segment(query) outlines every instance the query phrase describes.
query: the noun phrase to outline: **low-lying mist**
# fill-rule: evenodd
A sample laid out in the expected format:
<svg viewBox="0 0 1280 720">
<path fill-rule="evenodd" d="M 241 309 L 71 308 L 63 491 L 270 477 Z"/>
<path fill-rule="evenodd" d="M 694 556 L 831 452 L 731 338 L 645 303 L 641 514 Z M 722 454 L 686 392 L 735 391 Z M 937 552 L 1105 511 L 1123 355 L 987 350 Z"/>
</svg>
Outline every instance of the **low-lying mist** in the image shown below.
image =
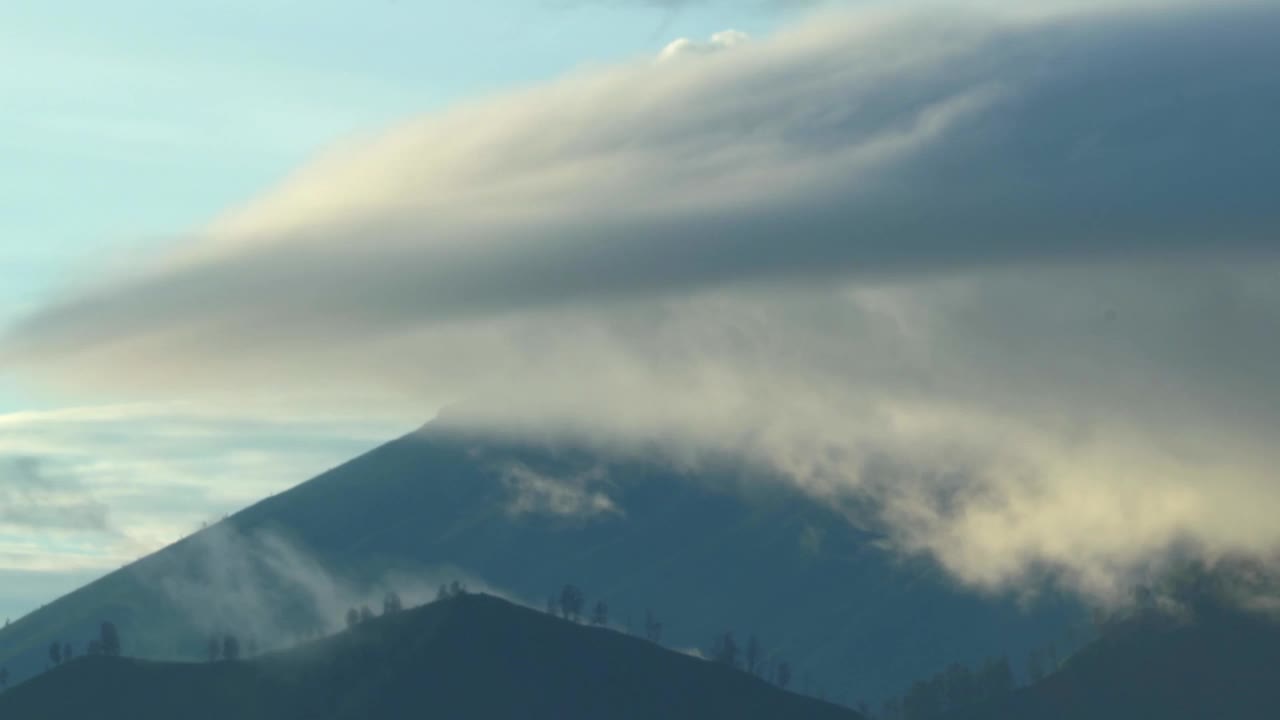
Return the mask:
<svg viewBox="0 0 1280 720">
<path fill-rule="evenodd" d="M 231 634 L 260 651 L 281 649 L 344 629 L 348 610 L 366 608 L 379 615 L 389 593 L 395 593 L 406 608 L 435 600 L 441 588 L 457 583 L 464 587 L 511 599 L 506 593 L 459 569 L 447 567 L 390 569 L 371 577 L 357 568 L 340 569 L 325 564 L 312 553 L 283 534 L 264 529 L 242 531 L 231 521 L 223 521 L 189 537 L 171 552 L 162 553 L 132 568 L 141 582 L 158 591 L 195 636 L 189 646 L 172 648 L 178 657 L 198 657 L 205 646 L 196 641 L 212 636 Z"/>
</svg>

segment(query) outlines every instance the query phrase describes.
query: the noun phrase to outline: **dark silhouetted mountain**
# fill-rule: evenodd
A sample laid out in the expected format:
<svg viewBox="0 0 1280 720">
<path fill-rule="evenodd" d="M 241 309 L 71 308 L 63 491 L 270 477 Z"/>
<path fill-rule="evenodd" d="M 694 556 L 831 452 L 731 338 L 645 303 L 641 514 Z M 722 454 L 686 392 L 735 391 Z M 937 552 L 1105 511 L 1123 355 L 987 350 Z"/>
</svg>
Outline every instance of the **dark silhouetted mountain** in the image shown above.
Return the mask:
<svg viewBox="0 0 1280 720">
<path fill-rule="evenodd" d="M 588 608 L 604 599 L 613 624 L 640 632 L 648 611 L 663 624 L 662 642 L 673 647 L 704 647 L 725 630 L 758 637 L 765 657 L 786 659 L 794 670 L 793 688 L 848 703 L 873 702 L 956 660 L 975 661 L 999 653 L 1017 657 L 1052 640 L 1083 613 L 1069 603 L 1043 600 L 1028 610 L 1013 599 L 984 597 L 955 586 L 927 560 L 903 560 L 882 549 L 882 538 L 851 523 L 845 513 L 780 482 L 729 462 L 701 462 L 695 475 L 647 459 L 472 434 L 436 422 L 263 502 L 54 602 L 0 632 L 0 663 L 20 679 L 44 669 L 50 641 L 84 643 L 109 618 L 119 627 L 125 654 L 156 659 L 203 658 L 209 631 L 231 626 L 252 628 L 267 649 L 340 626 L 345 606 L 334 606 L 331 587 L 316 587 L 319 568 L 368 591 L 376 608 L 384 588 L 406 589 L 398 578 L 460 576 L 538 605 L 568 582 L 584 589 Z M 271 555 L 281 544 L 296 549 L 298 556 Z"/>
<path fill-rule="evenodd" d="M 93 718 L 100 720 L 303 720 L 453 718 L 472 720 L 586 720 L 611 719 L 716 720 L 720 718 L 811 720 L 861 720 L 853 711 L 781 690 L 744 672 L 675 652 L 613 630 L 582 626 L 485 595 L 466 595 L 371 620 L 343 633 L 286 651 L 238 662 L 166 663 L 107 657 L 82 657 L 0 695 L 0 718 L 30 720 Z"/>
<path fill-rule="evenodd" d="M 1191 619 L 1172 619 L 1151 614 L 1120 624 L 1070 659 L 1059 670 L 1033 686 L 1017 690 L 1003 701 L 948 715 L 947 720 L 1268 720 L 1280 717 L 1280 624 L 1260 616 L 1216 608 L 1200 607 Z"/>
</svg>

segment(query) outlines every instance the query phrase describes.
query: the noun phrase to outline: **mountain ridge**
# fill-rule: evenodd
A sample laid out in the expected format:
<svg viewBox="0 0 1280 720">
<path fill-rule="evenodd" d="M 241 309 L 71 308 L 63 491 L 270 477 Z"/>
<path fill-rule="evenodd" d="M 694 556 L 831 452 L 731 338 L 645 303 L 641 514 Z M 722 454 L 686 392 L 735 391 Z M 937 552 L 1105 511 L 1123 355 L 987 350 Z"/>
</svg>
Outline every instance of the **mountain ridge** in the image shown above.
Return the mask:
<svg viewBox="0 0 1280 720">
<path fill-rule="evenodd" d="M 108 720 L 184 717 L 196 720 L 205 718 L 338 720 L 348 718 L 421 716 L 484 718 L 669 718 L 673 720 L 722 717 L 863 720 L 856 712 L 779 689 L 754 676 L 605 628 L 587 627 L 482 594 L 466 594 L 368 620 L 338 634 L 289 649 L 246 660 L 193 663 L 170 663 L 111 657 L 82 657 L 0 695 L 0 716 L 36 720 L 90 715 Z"/>
<path fill-rule="evenodd" d="M 948 720 L 1125 720 L 1135 718 L 1159 718 L 1163 720 L 1198 720 L 1215 717 L 1225 720 L 1271 720 L 1280 714 L 1280 619 L 1224 605 L 1201 604 L 1187 618 L 1147 611 L 1116 624 L 1039 683 L 1021 688 L 1001 700 L 943 716 Z"/>
</svg>

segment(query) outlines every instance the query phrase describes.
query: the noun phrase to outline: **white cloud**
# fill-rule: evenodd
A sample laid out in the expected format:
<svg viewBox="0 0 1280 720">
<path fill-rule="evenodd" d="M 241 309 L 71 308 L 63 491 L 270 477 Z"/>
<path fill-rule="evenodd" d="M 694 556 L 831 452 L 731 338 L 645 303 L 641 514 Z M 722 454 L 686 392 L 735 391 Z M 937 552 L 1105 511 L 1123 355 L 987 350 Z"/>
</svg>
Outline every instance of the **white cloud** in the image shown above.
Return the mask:
<svg viewBox="0 0 1280 720">
<path fill-rule="evenodd" d="M 60 384 L 132 396 L 245 397 L 287 391 L 339 410 L 354 396 L 397 414 L 462 399 L 460 417 L 495 427 L 580 434 L 624 449 L 655 441 L 677 463 L 696 463 L 706 450 L 745 453 L 833 502 L 854 493 L 879 507 L 875 519 L 903 549 L 930 552 L 964 581 L 997 588 L 1052 570 L 1079 586 L 1105 595 L 1178 543 L 1211 553 L 1275 548 L 1280 531 L 1264 509 L 1280 506 L 1270 429 L 1280 420 L 1280 290 L 1273 188 L 1280 184 L 1280 146 L 1268 121 L 1279 110 L 1280 12 L 1267 5 L 1130 7 L 1068 11 L 910 5 L 829 18 L 689 62 L 635 64 L 584 73 L 412 122 L 365 145 L 341 148 L 152 266 L 41 309 L 13 330 L 0 350 L 10 366 Z"/>
<path fill-rule="evenodd" d="M 742 32 L 734 30 L 727 30 L 713 34 L 707 42 L 694 41 L 687 38 L 680 38 L 668 44 L 659 54 L 658 61 L 663 62 L 690 55 L 702 55 L 727 50 L 746 43 L 750 39 L 748 35 Z"/>
<path fill-rule="evenodd" d="M 503 470 L 503 480 L 510 493 L 507 509 L 512 515 L 540 514 L 565 517 L 588 518 L 603 514 L 621 514 L 621 510 L 602 487 L 607 485 L 603 469 L 562 477 L 558 477 L 539 472 L 521 463 L 510 463 Z"/>
</svg>

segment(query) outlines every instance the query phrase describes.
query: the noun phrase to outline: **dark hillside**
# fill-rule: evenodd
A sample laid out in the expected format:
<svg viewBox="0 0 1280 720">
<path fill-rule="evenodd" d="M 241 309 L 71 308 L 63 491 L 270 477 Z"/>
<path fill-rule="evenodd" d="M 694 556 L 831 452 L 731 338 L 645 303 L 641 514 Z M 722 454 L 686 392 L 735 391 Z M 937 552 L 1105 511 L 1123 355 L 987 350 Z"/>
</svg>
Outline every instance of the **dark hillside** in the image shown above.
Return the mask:
<svg viewBox="0 0 1280 720">
<path fill-rule="evenodd" d="M 102 657 L 80 658 L 0 695 L 0 718 L 30 720 L 92 717 L 101 720 L 202 720 L 418 718 L 593 720 L 600 718 L 685 720 L 727 718 L 858 720 L 857 713 L 784 691 L 750 675 L 666 649 L 612 630 L 581 626 L 483 595 L 466 595 L 369 621 L 339 635 L 284 652 L 244 661 L 205 663 L 161 663 Z"/>
<path fill-rule="evenodd" d="M 1014 693 L 1002 703 L 948 716 L 949 720 L 1274 720 L 1280 717 L 1280 625 L 1262 617 L 1227 610 L 1201 608 L 1193 620 L 1174 620 L 1152 616 L 1122 624 L 1069 660 L 1062 669 L 1037 684 Z"/>
</svg>

